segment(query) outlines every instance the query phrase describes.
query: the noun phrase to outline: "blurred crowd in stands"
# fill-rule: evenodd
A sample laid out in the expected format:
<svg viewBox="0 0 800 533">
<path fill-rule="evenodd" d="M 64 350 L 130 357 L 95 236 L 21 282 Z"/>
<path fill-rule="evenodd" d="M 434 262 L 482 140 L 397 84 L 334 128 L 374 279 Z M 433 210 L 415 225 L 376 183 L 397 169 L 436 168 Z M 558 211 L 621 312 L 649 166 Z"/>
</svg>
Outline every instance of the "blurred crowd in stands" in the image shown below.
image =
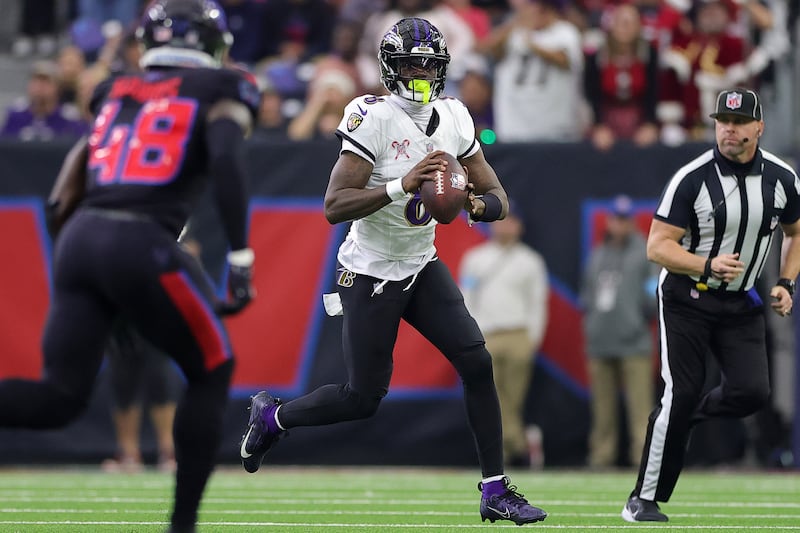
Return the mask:
<svg viewBox="0 0 800 533">
<path fill-rule="evenodd" d="M 483 142 L 552 142 L 588 140 L 603 151 L 621 140 L 643 146 L 659 142 L 671 145 L 712 139 L 713 125 L 707 114 L 719 89 L 746 85 L 768 95 L 776 77 L 776 68 L 791 50 L 799 2 L 778 0 L 221 0 L 235 41 L 230 51 L 230 62 L 251 71 L 258 78 L 263 97 L 256 139 L 322 139 L 332 137 L 347 101 L 362 93 L 383 94 L 377 62 L 377 46 L 384 32 L 399 18 L 415 15 L 428 19 L 444 33 L 452 57 L 446 94 L 460 98 L 471 111 Z M 26 95 L 7 110 L 2 135 L 31 140 L 79 135 L 87 130 L 87 102 L 96 83 L 113 72 L 138 68 L 138 50 L 133 32 L 145 2 L 136 0 L 27 0 L 21 3 L 20 27 L 10 51 L 19 58 L 29 58 L 31 69 Z"/>
</svg>

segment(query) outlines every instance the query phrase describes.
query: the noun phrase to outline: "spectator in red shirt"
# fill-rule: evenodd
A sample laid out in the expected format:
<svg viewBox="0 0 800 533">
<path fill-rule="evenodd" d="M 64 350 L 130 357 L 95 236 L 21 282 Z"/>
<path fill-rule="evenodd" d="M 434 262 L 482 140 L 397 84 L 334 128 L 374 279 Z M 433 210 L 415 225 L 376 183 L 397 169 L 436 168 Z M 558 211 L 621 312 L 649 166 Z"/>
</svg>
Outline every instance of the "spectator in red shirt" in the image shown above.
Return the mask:
<svg viewBox="0 0 800 533">
<path fill-rule="evenodd" d="M 730 75 L 736 74 L 734 66 L 743 62 L 745 46 L 743 39 L 730 33 L 731 14 L 729 6 L 721 0 L 701 0 L 695 8 L 693 18 L 695 25 L 689 34 L 680 32 L 675 35 L 671 46 L 665 53 L 663 62 L 667 67 L 662 80 L 662 92 L 656 115 L 664 124 L 662 128 L 662 139 L 669 144 L 679 143 L 688 139 L 702 141 L 713 133 L 713 124 L 707 117 L 714 109 L 715 98 L 719 91 L 731 85 Z"/>
<path fill-rule="evenodd" d="M 628 4 L 615 7 L 610 14 L 604 43 L 594 52 L 587 54 L 585 77 L 585 93 L 593 109 L 595 123 L 591 133 L 593 144 L 599 149 L 605 150 L 611 147 L 617 139 L 628 139 L 641 146 L 648 145 L 658 140 L 658 129 L 655 116 L 658 76 L 658 49 L 643 37 L 641 30 L 640 15 L 635 6 Z"/>
</svg>

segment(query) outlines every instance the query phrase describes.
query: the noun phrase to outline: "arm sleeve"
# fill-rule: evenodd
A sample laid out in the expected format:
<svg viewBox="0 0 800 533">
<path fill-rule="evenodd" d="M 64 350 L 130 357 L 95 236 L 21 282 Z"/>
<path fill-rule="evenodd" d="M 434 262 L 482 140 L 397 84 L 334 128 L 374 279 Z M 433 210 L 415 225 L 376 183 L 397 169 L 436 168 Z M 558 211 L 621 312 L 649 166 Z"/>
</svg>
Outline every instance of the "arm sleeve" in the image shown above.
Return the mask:
<svg viewBox="0 0 800 533">
<path fill-rule="evenodd" d="M 244 138 L 242 128 L 233 119 L 223 118 L 208 124 L 206 139 L 209 158 L 209 172 L 219 213 L 232 250 L 238 250 L 247 247 L 247 228 L 248 206 L 247 179 L 243 154 Z"/>
</svg>

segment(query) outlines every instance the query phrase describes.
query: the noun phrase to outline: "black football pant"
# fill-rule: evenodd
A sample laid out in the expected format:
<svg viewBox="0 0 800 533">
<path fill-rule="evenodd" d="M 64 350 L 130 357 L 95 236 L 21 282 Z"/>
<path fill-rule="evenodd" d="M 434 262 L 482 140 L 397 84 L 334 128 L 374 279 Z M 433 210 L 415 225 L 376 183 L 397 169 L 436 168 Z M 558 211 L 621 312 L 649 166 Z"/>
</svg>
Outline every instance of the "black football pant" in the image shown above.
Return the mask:
<svg viewBox="0 0 800 533">
<path fill-rule="evenodd" d="M 198 262 L 180 248 L 171 234 L 153 221 L 129 214 L 81 208 L 68 222 L 56 242 L 54 254 L 53 293 L 43 339 L 44 373 L 40 381 L 13 379 L 0 381 L 0 427 L 42 429 L 62 427 L 82 413 L 88 403 L 113 321 L 120 318 L 132 323 L 145 338 L 176 360 L 187 378 L 187 391 L 177 410 L 174 428 L 177 466 L 175 501 L 172 523 L 179 526 L 194 524 L 201 495 L 215 462 L 233 365 L 230 347 L 224 327 L 212 310 L 213 289 Z"/>
<path fill-rule="evenodd" d="M 441 351 L 453 365 L 462 381 L 469 424 L 474 434 L 483 476 L 487 477 L 503 473 L 501 416 L 492 374 L 491 357 L 485 348 L 482 333 L 464 305 L 463 297 L 445 265 L 437 260 L 428 264 L 412 282 L 412 278 L 389 282 L 381 287 L 381 280 L 368 276 L 346 272 L 340 275 L 338 289 L 344 309 L 343 328 L 343 352 L 349 380 L 347 384 L 324 386 L 303 397 L 288 402 L 280 408 L 280 422 L 285 427 L 321 425 L 369 417 L 375 413 L 382 398 L 387 394 L 393 367 L 392 355 L 401 319 L 405 320 Z"/>
<path fill-rule="evenodd" d="M 633 494 L 647 500 L 669 501 L 682 469 L 691 426 L 709 417 L 744 417 L 760 409 L 769 400 L 769 386 L 763 306 L 756 295 L 715 291 L 699 292 L 688 276 L 662 275 L 658 291 L 661 358 L 661 374 L 665 387 L 660 403 L 651 413 L 637 482 Z M 721 383 L 703 396 L 708 351 L 715 357 L 721 372 Z"/>
</svg>

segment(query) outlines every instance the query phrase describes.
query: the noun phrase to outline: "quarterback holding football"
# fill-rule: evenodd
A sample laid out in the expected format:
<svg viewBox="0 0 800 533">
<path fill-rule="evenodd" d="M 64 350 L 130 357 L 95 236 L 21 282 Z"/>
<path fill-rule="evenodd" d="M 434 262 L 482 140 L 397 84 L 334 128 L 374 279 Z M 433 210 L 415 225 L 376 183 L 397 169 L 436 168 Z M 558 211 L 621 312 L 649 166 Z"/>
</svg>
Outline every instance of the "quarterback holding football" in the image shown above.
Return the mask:
<svg viewBox="0 0 800 533">
<path fill-rule="evenodd" d="M 355 97 L 346 107 L 337 132 L 342 144 L 339 157 L 333 168 L 324 201 L 325 216 L 331 224 L 352 221 L 348 235 L 338 250 L 337 294 L 325 299 L 328 312 L 344 314 L 342 340 L 348 383 L 325 385 L 302 397 L 283 403 L 263 390 L 252 398 L 249 426 L 240 446 L 244 468 L 252 473 L 258 469 L 265 454 L 288 428 L 328 424 L 371 417 L 388 391 L 393 366 L 392 355 L 400 321 L 405 320 L 441 351 L 462 379 L 469 424 L 474 435 L 482 473 L 480 511 L 482 520 L 509 520 L 519 525 L 545 520 L 547 513 L 529 504 L 504 475 L 500 411 L 493 379 L 491 356 L 486 349 L 482 333 L 464 305 L 463 298 L 447 267 L 438 260 L 433 240 L 437 221 L 425 205 L 419 191 L 424 182 L 433 180 L 447 171 L 449 154 L 454 154 L 465 175 L 456 172 L 454 191 L 465 185 L 468 193 L 457 198 L 472 220 L 490 222 L 504 217 L 509 207 L 506 194 L 476 139 L 473 121 L 466 107 L 457 99 L 441 98 L 450 59 L 444 38 L 437 28 L 422 18 L 403 18 L 383 36 L 378 52 L 382 82 L 390 94 Z"/>
</svg>

